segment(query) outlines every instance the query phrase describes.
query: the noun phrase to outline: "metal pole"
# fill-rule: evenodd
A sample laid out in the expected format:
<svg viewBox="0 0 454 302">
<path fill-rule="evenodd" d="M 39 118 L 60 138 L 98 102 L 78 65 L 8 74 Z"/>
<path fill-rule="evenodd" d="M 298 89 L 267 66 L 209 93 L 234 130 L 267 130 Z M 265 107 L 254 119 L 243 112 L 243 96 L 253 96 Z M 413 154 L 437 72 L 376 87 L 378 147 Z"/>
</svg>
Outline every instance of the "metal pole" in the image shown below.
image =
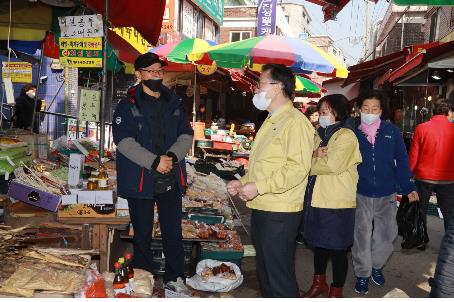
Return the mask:
<svg viewBox="0 0 454 302">
<path fill-rule="evenodd" d="M 404 34 L 405 18 L 405 14 L 404 12 L 402 19 L 401 35 L 401 50 L 403 49 L 404 45 Z"/>
<path fill-rule="evenodd" d="M 196 92 L 197 86 L 196 88 L 197 82 L 197 70 L 195 67 L 194 72 L 194 87 L 193 94 L 194 92 L 193 101 L 193 109 L 192 111 L 193 115 L 192 119 L 193 123 L 193 129 L 195 129 L 196 117 Z M 193 139 L 192 150 L 192 156 L 196 157 L 195 156 L 195 135 Z"/>
<path fill-rule="evenodd" d="M 103 75 L 102 92 L 102 96 L 100 104 L 100 127 L 99 154 L 100 159 L 98 163 L 102 163 L 102 158 L 104 155 L 104 150 L 105 130 L 104 126 L 105 122 L 104 112 L 104 108 L 107 101 L 107 46 L 108 24 L 109 0 L 104 0 L 104 32 L 103 55 Z"/>
<path fill-rule="evenodd" d="M 42 66 L 44 54 L 45 44 L 45 40 L 43 40 L 41 46 L 41 50 L 39 64 L 38 75 L 38 79 L 36 87 L 36 94 L 35 94 L 33 110 L 31 125 L 32 133 L 34 130 L 34 123 L 36 116 L 36 112 L 37 100 L 38 100 L 41 81 L 42 71 Z M 38 127 L 38 134 L 39 132 L 39 125 Z"/>
</svg>

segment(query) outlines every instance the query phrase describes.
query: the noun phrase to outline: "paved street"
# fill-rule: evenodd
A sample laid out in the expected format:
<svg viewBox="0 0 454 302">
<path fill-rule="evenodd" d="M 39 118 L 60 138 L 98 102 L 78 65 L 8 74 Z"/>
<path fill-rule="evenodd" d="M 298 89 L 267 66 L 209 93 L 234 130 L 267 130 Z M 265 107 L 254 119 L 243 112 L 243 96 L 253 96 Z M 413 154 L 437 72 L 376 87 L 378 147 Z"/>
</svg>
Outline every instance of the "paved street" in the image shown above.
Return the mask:
<svg viewBox="0 0 454 302">
<path fill-rule="evenodd" d="M 428 297 L 430 289 L 427 280 L 434 272 L 439 248 L 443 233 L 443 220 L 437 217 L 429 216 L 428 222 L 430 241 L 425 251 L 411 250 L 403 250 L 400 248 L 401 236 L 395 242 L 395 250 L 384 270 L 386 281 L 385 287 L 378 287 L 371 284 L 369 287 L 369 294 L 365 297 L 374 298 L 379 298 L 395 288 L 403 290 L 406 294 L 412 298 L 421 298 Z M 229 293 L 232 297 L 242 297 L 247 298 L 260 297 L 260 293 L 255 270 L 255 257 L 244 257 L 241 268 L 244 276 L 244 282 L 241 287 Z M 298 245 L 296 259 L 298 283 L 302 291 L 308 290 L 312 282 L 313 268 L 313 252 L 304 245 Z M 353 289 L 355 280 L 351 262 L 347 280 L 344 290 L 344 297 L 362 297 L 355 293 Z M 239 200 L 236 204 L 241 214 L 247 228 L 249 225 L 249 211 Z M 244 244 L 251 244 L 250 239 L 246 234 L 242 232 L 242 239 Z M 328 280 L 331 279 L 331 270 L 329 264 L 328 271 Z"/>
</svg>

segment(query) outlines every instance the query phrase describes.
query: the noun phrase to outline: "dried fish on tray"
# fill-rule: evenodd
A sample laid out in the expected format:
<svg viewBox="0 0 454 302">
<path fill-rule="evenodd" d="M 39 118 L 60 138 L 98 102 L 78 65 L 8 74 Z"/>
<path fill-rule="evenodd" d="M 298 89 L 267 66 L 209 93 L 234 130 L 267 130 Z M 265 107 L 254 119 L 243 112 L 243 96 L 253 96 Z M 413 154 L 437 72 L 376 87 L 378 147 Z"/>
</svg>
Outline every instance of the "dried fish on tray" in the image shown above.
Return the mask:
<svg viewBox="0 0 454 302">
<path fill-rule="evenodd" d="M 84 269 L 81 268 L 77 270 L 69 270 L 65 268 L 58 268 L 50 266 L 45 263 L 26 263 L 18 265 L 18 268 L 12 276 L 0 284 L 0 292 L 3 293 L 17 296 L 32 297 L 37 290 L 51 291 L 56 293 L 67 294 L 74 294 L 78 292 L 83 285 L 84 281 Z"/>
<path fill-rule="evenodd" d="M 198 223 L 194 221 L 182 219 L 182 236 L 184 240 L 197 241 L 222 242 L 227 239 L 227 231 L 225 225 L 221 224 L 212 225 L 208 225 L 204 223 Z M 157 239 L 161 238 L 161 232 L 159 223 L 155 223 L 153 230 L 153 238 Z"/>
<path fill-rule="evenodd" d="M 39 172 L 23 164 L 23 165 L 15 170 L 16 181 L 23 184 L 54 194 L 70 194 L 67 184 L 63 181 L 54 176 L 49 172 L 45 171 L 43 172 Z"/>
</svg>

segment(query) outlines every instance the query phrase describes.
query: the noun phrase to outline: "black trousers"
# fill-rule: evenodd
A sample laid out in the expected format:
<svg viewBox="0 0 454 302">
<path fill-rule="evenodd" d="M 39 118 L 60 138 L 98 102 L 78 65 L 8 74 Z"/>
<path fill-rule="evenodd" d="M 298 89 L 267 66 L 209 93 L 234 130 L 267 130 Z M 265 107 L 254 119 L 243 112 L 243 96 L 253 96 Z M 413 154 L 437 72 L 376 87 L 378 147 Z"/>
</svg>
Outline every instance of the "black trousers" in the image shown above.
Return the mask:
<svg viewBox="0 0 454 302">
<path fill-rule="evenodd" d="M 143 269 L 152 272 L 152 262 L 153 256 L 151 250 L 152 234 L 154 214 L 154 204 L 157 204 L 160 225 L 162 236 L 164 256 L 165 256 L 165 267 L 164 282 L 174 281 L 184 273 L 184 255 L 181 224 L 182 216 L 182 198 L 178 188 L 176 188 L 168 192 L 156 195 L 154 200 L 148 199 L 128 199 L 130 217 L 134 231 L 133 243 L 134 251 L 133 267 Z"/>
<path fill-rule="evenodd" d="M 279 297 L 296 298 L 300 297 L 295 271 L 295 266 L 296 238 L 301 219 L 302 212 L 290 213 L 282 213 L 252 210 L 251 219 L 251 233 L 252 241 L 256 250 L 256 268 L 262 294 L 264 298 L 275 298 Z"/>
<path fill-rule="evenodd" d="M 427 213 L 429 202 L 430 197 L 434 191 L 437 197 L 437 202 L 440 208 L 444 220 L 444 224 L 445 232 L 448 228 L 448 224 L 450 220 L 454 217 L 454 184 L 434 184 L 422 181 L 416 181 L 416 185 L 417 187 L 421 205 L 424 215 L 424 220 L 427 230 Z"/>
<path fill-rule="evenodd" d="M 314 275 L 322 275 L 326 274 L 326 271 L 329 260 L 331 259 L 332 263 L 333 279 L 332 286 L 340 288 L 344 287 L 347 275 L 348 269 L 348 263 L 347 250 L 333 250 L 316 247 L 314 249 Z"/>
</svg>

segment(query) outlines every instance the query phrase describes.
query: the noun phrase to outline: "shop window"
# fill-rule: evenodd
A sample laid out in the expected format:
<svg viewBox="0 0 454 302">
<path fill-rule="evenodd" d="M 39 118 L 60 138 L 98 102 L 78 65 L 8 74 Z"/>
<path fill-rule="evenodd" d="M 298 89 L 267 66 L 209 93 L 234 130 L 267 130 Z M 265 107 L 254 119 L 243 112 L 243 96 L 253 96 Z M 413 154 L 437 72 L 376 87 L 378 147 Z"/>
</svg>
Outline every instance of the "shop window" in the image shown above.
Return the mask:
<svg viewBox="0 0 454 302">
<path fill-rule="evenodd" d="M 249 31 L 231 31 L 230 34 L 230 42 L 234 42 L 243 40 L 251 38 L 251 32 Z"/>
<path fill-rule="evenodd" d="M 436 40 L 437 26 L 438 12 L 435 12 L 435 13 L 431 15 L 430 20 L 430 29 L 429 38 L 429 42 L 433 42 Z"/>
</svg>

